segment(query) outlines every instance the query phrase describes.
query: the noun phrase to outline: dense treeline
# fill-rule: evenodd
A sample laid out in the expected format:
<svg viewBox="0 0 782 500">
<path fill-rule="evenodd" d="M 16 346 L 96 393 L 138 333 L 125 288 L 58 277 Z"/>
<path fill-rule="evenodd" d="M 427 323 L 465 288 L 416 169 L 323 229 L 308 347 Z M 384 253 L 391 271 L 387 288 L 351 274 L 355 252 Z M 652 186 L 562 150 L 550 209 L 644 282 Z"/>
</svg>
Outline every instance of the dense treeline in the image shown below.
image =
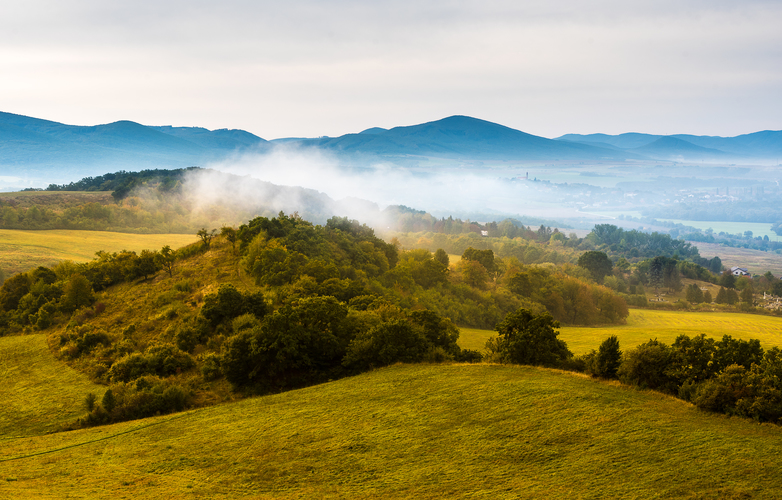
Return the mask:
<svg viewBox="0 0 782 500">
<path fill-rule="evenodd" d="M 114 173 L 109 173 L 95 177 L 87 177 L 75 182 L 60 185 L 50 184 L 45 191 L 112 191 L 115 200 L 123 199 L 135 187 L 150 181 L 159 181 L 161 185 L 161 191 L 169 191 L 176 188 L 177 184 L 181 182 L 186 174 L 195 170 L 199 170 L 199 166 L 181 169 L 153 169 L 136 172 L 119 171 Z"/>
</svg>

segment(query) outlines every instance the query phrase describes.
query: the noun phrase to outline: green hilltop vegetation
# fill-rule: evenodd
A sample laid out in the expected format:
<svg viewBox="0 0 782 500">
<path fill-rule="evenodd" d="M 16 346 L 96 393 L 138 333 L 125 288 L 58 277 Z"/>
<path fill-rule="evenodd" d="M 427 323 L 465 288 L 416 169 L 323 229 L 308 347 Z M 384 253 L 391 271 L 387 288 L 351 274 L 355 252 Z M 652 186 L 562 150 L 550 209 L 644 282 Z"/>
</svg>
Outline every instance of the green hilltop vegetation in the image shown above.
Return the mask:
<svg viewBox="0 0 782 500">
<path fill-rule="evenodd" d="M 622 257 L 615 266 L 604 251 L 588 250 L 575 259 L 578 248 L 594 248 L 600 241 L 598 231 L 584 239 L 570 238 L 542 226 L 532 240 L 505 236 L 485 239 L 500 244 L 499 253 L 510 250 L 510 257 L 499 257 L 493 250 L 467 247 L 453 266 L 446 250 L 402 249 L 396 239 L 388 244 L 359 222 L 335 216 L 322 226 L 282 213 L 275 218 L 257 217 L 237 229 L 198 230 L 199 242 L 177 250 L 102 252 L 89 263 L 62 262 L 51 268 L 43 266 L 7 279 L 0 290 L 0 327 L 5 334 L 45 332 L 56 355 L 107 388 L 100 400 L 93 394 L 86 413 L 69 427 L 91 426 L 203 406 L 249 394 L 271 393 L 336 379 L 398 362 L 493 361 L 561 367 L 668 392 L 713 410 L 749 416 L 764 421 L 778 421 L 778 394 L 772 374 L 779 369 L 778 349 L 764 350 L 756 340 L 678 336 L 671 346 L 653 340 L 621 356 L 617 345 L 600 345 L 576 357 L 557 336 L 558 325 L 582 326 L 626 323 L 629 302 L 648 305 L 644 288 L 682 289 L 682 274 L 720 282 L 725 296 L 735 294 L 739 309 L 755 310 L 751 281 L 737 294 L 731 274 L 717 275 L 693 262 L 699 255 L 687 246 L 691 260 L 659 256 L 632 264 Z M 495 328 L 498 335 L 485 341 L 485 352 L 460 348 L 456 324 L 474 328 Z M 535 248 L 554 260 L 577 260 L 557 266 L 525 264 L 511 252 L 524 245 L 523 259 Z M 743 389 L 752 384 L 758 391 L 724 397 L 717 403 L 707 399 L 730 383 Z M 474 240 L 475 236 L 438 233 L 435 237 L 452 249 Z M 717 304 L 687 296 L 684 307 L 734 309 L 737 305 Z M 680 245 L 667 237 L 656 248 Z M 736 367 L 731 380 L 722 377 L 730 367 Z"/>
<path fill-rule="evenodd" d="M 41 266 L 8 278 L 0 288 L 0 347 L 4 363 L 0 378 L 10 404 L 0 415 L 6 445 L 0 455 L 0 474 L 11 497 L 76 494 L 99 497 L 122 493 L 143 497 L 199 495 L 212 497 L 367 496 L 387 497 L 526 494 L 530 497 L 644 497 L 711 498 L 778 497 L 776 443 L 779 428 L 718 415 L 724 414 L 779 424 L 782 415 L 782 352 L 751 338 L 702 336 L 697 328 L 669 339 L 623 343 L 610 328 L 635 327 L 627 303 L 649 308 L 651 297 L 679 293 L 678 301 L 661 305 L 695 316 L 706 310 L 759 312 L 755 291 L 776 286 L 768 276 L 735 279 L 732 275 L 711 271 L 720 261 L 702 259 L 694 248 L 670 238 L 603 227 L 583 239 L 543 227 L 535 231 L 509 220 L 489 226 L 493 235 L 481 238 L 469 222 L 441 219 L 440 232 L 400 233 L 388 243 L 357 221 L 334 216 L 321 226 L 282 212 L 274 218 L 256 217 L 238 227 L 197 230 L 198 242 L 177 249 L 101 252 L 92 261 Z M 572 350 L 558 330 L 591 327 L 606 333 Z M 698 295 L 684 284 L 708 284 L 736 302 L 720 304 Z M 469 340 L 479 328 L 495 332 L 477 345 Z M 100 478 L 85 472 L 101 466 Z M 554 367 L 568 372 L 519 365 Z"/>
</svg>

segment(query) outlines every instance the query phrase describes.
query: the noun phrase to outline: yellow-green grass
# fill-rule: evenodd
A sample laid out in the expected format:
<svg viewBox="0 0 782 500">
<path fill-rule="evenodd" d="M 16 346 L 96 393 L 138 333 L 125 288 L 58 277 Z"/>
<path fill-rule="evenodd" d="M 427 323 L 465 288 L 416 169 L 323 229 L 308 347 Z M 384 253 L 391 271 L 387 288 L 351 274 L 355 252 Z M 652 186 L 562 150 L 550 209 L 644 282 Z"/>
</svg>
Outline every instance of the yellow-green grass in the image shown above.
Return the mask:
<svg viewBox="0 0 782 500">
<path fill-rule="evenodd" d="M 626 324 L 594 327 L 577 327 L 567 326 L 560 328 L 559 338 L 566 342 L 570 350 L 576 354 L 583 354 L 597 348 L 601 342 L 611 335 L 617 336 L 623 349 L 634 347 L 654 338 L 670 344 L 682 333 L 691 337 L 700 334 L 719 339 L 726 335 L 747 340 L 751 338 L 758 339 L 764 347 L 782 346 L 782 318 L 769 316 L 735 313 L 711 312 L 687 312 L 638 309 L 631 309 Z M 467 328 L 460 328 L 460 337 L 458 342 L 460 347 L 482 351 L 486 341 L 491 335 L 496 335 L 495 331 Z"/>
<path fill-rule="evenodd" d="M 5 446 L 6 440 L 22 436 L 30 436 L 55 431 L 61 425 L 72 422 L 78 417 L 86 413 L 84 409 L 84 400 L 86 395 L 92 391 L 100 399 L 105 389 L 101 386 L 92 383 L 86 376 L 54 358 L 47 345 L 44 334 L 4 337 L 0 338 L 0 418 L 0 442 Z M 0 497 L 4 496 L 0 487 Z"/>
<path fill-rule="evenodd" d="M 544 368 L 480 365 L 399 365 L 315 387 L 167 416 L 91 429 L 9 441 L 0 450 L 0 496 L 8 498 L 135 498 L 459 498 L 779 498 L 782 494 L 782 433 L 779 427 L 704 413 L 684 401 Z"/>
<path fill-rule="evenodd" d="M 22 272 L 41 265 L 50 265 L 58 261 L 71 260 L 78 262 L 85 262 L 93 259 L 97 251 L 116 252 L 122 250 L 127 250 L 139 252 L 144 249 L 158 250 L 167 244 L 174 249 L 197 241 L 196 234 L 133 234 L 97 231 L 57 230 L 29 231 L 17 230 L 0 230 L 0 269 L 7 274 Z"/>
</svg>

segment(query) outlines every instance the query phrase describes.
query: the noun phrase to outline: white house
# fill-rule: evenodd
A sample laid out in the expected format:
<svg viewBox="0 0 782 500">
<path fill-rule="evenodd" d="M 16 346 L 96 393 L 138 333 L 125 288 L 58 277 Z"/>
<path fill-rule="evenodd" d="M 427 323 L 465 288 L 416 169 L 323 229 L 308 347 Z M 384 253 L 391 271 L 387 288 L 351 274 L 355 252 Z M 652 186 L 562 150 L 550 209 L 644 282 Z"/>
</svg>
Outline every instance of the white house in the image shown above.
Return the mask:
<svg viewBox="0 0 782 500">
<path fill-rule="evenodd" d="M 735 276 L 750 276 L 750 274 L 747 268 L 743 268 L 736 266 L 735 266 L 731 268 L 731 273 Z"/>
</svg>

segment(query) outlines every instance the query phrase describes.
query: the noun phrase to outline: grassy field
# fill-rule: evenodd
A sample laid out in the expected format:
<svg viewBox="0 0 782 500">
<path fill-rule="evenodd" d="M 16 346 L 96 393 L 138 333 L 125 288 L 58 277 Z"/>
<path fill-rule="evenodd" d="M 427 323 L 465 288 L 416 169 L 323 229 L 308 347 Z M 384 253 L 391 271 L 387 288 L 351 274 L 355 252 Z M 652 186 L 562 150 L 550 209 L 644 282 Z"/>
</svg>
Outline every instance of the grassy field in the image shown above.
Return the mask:
<svg viewBox="0 0 782 500">
<path fill-rule="evenodd" d="M 158 250 L 166 245 L 177 248 L 196 241 L 198 237 L 194 234 L 135 234 L 95 231 L 56 230 L 38 231 L 0 230 L 0 268 L 8 275 L 29 270 L 40 265 L 49 265 L 62 260 L 72 260 L 78 262 L 84 262 L 92 259 L 97 251 L 117 252 L 124 249 L 138 252 L 144 249 Z"/>
<path fill-rule="evenodd" d="M 767 271 L 771 271 L 776 277 L 782 276 L 782 255 L 771 252 L 764 252 L 759 250 L 755 250 L 722 246 L 723 245 L 696 242 L 692 242 L 693 245 L 698 247 L 701 257 L 710 258 L 715 256 L 719 256 L 723 265 L 728 268 L 735 266 L 748 268 L 749 272 L 753 274 L 763 274 Z"/>
<path fill-rule="evenodd" d="M 561 327 L 559 338 L 565 341 L 573 354 L 583 354 L 598 348 L 600 343 L 612 334 L 617 336 L 623 349 L 634 347 L 654 338 L 670 344 L 680 334 L 691 336 L 703 334 L 718 339 L 727 334 L 735 338 L 748 339 L 759 339 L 764 347 L 782 346 L 782 318 L 769 316 L 719 312 L 711 313 L 648 310 L 642 309 L 630 309 L 630 314 L 625 325 L 616 325 L 596 327 Z M 486 339 L 495 334 L 492 330 L 460 328 L 459 347 L 483 351 Z"/>
<path fill-rule="evenodd" d="M 0 338 L 0 428 L 0 443 L 22 436 L 30 436 L 54 431 L 61 425 L 72 421 L 85 413 L 83 402 L 86 394 L 93 391 L 100 399 L 105 389 L 101 386 L 95 385 L 83 374 L 54 359 L 49 349 L 44 334 L 4 337 Z M 1 487 L 0 496 L 3 496 Z"/>
<path fill-rule="evenodd" d="M 779 427 L 704 413 L 686 403 L 656 393 L 644 392 L 571 374 L 536 368 L 488 365 L 399 365 L 358 376 L 301 390 L 167 416 L 85 430 L 5 441 L 0 453 L 0 495 L 6 498 L 348 498 L 702 498 L 779 498 L 782 493 L 782 434 Z"/>
</svg>

